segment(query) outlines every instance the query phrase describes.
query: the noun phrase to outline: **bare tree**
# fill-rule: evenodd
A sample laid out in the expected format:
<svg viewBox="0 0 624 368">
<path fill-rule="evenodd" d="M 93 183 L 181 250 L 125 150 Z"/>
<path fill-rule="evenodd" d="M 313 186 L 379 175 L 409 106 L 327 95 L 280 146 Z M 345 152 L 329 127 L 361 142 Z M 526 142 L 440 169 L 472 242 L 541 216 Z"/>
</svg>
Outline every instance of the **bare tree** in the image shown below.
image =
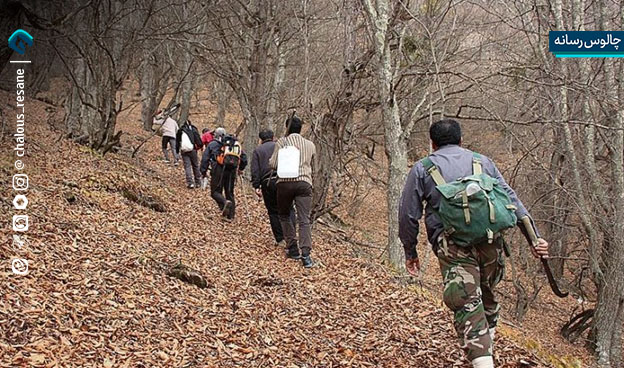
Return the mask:
<svg viewBox="0 0 624 368">
<path fill-rule="evenodd" d="M 150 14 L 140 1 L 121 3 L 114 1 L 102 1 L 82 9 L 58 31 L 71 36 L 62 44 L 55 44 L 55 50 L 66 67 L 66 71 L 72 84 L 72 91 L 70 100 L 66 106 L 67 111 L 66 122 L 68 136 L 104 154 L 120 144 L 121 131 L 115 131 L 117 116 L 123 105 L 118 92 L 133 66 L 132 49 L 139 38 Z"/>
</svg>

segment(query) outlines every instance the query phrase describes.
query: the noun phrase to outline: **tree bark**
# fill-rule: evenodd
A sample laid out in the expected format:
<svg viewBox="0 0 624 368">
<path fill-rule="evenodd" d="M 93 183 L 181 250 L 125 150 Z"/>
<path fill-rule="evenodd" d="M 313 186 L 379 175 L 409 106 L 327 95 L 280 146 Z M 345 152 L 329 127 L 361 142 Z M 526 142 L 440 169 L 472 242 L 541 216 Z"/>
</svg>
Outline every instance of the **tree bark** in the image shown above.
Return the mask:
<svg viewBox="0 0 624 368">
<path fill-rule="evenodd" d="M 276 46 L 276 56 L 277 60 L 275 68 L 273 82 L 268 103 L 267 112 L 267 127 L 274 131 L 277 134 L 282 134 L 281 127 L 284 125 L 279 123 L 283 120 L 279 117 L 285 116 L 284 112 L 279 111 L 280 103 L 280 98 L 283 93 L 283 83 L 285 78 L 286 66 L 286 52 L 283 44 L 279 37 L 279 34 L 276 34 L 274 42 Z"/>
<path fill-rule="evenodd" d="M 402 128 L 398 103 L 395 96 L 392 56 L 388 39 L 390 30 L 389 5 L 388 0 L 377 0 L 374 7 L 370 0 L 363 0 L 366 9 L 373 38 L 376 54 L 379 59 L 376 72 L 378 81 L 384 131 L 385 152 L 388 163 L 387 175 L 388 179 L 387 195 L 388 219 L 388 232 L 387 253 L 391 264 L 400 270 L 404 270 L 404 254 L 402 245 L 398 237 L 398 212 L 400 196 L 407 174 L 407 146 Z"/>
<path fill-rule="evenodd" d="M 267 106 L 269 93 L 266 82 L 266 72 L 268 53 L 272 37 L 271 31 L 268 27 L 268 12 L 270 4 L 261 4 L 256 4 L 257 16 L 259 20 L 254 33 L 252 51 L 248 68 L 250 75 L 250 92 L 248 99 L 250 116 L 246 119 L 245 124 L 243 147 L 245 151 L 251 153 L 256 145 L 260 128 L 266 127 Z"/>
<path fill-rule="evenodd" d="M 214 82 L 217 105 L 217 112 L 214 123 L 215 128 L 219 127 L 223 127 L 225 122 L 225 117 L 229 104 L 232 91 L 228 84 L 221 79 L 217 79 L 215 83 Z"/>
</svg>

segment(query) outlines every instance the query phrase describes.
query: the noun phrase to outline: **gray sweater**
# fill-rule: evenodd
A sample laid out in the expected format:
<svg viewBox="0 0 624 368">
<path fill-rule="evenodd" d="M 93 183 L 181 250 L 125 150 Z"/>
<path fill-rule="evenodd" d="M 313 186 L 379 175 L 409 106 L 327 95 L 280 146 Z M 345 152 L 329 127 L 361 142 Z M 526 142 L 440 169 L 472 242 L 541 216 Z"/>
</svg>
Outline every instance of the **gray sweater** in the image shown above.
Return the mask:
<svg viewBox="0 0 624 368">
<path fill-rule="evenodd" d="M 417 162 L 410 171 L 400 200 L 399 213 L 399 236 L 405 250 L 406 258 L 410 259 L 417 257 L 416 250 L 417 238 L 419 231 L 419 220 L 423 213 L 423 201 L 426 201 L 425 214 L 425 225 L 429 243 L 435 246 L 436 240 L 443 231 L 443 225 L 433 210 L 439 208 L 441 194 L 435 189 L 436 184 L 426 170 L 421 162 Z M 472 174 L 473 152 L 456 145 L 445 145 L 429 156 L 447 183 Z M 517 207 L 516 214 L 518 221 L 529 214 L 525 207 L 519 199 L 514 191 L 506 182 L 492 160 L 482 155 L 482 171 L 492 177 L 497 179 L 502 187 L 508 194 L 513 203 Z"/>
</svg>

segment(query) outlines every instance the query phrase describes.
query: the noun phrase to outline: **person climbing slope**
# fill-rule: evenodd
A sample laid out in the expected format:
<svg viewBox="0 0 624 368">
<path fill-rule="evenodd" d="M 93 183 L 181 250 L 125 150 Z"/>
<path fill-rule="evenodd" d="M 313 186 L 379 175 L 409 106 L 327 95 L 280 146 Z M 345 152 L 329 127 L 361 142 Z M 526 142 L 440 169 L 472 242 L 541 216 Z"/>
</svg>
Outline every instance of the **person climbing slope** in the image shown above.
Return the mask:
<svg viewBox="0 0 624 368">
<path fill-rule="evenodd" d="M 253 153 L 251 163 L 252 185 L 255 190 L 258 197 L 263 199 L 269 218 L 269 222 L 277 245 L 281 244 L 285 245 L 283 232 L 278 213 L 277 196 L 277 182 L 278 178 L 276 172 L 270 168 L 270 159 L 275 149 L 274 134 L 272 130 L 268 129 L 264 129 L 259 133 L 260 145 L 256 147 Z M 290 214 L 290 220 L 293 227 L 295 226 L 296 220 L 293 207 Z"/>
<path fill-rule="evenodd" d="M 311 236 L 310 217 L 313 191 L 312 182 L 312 175 L 313 171 L 312 164 L 316 149 L 313 142 L 301 136 L 302 122 L 298 117 L 292 116 L 286 120 L 287 135 L 277 140 L 270 162 L 271 169 L 277 170 L 278 175 L 277 192 L 277 202 L 280 221 L 288 249 L 287 257 L 301 260 L 304 267 L 309 268 L 314 267 L 315 263 L 310 256 L 312 244 Z M 297 221 L 299 225 L 299 244 L 297 244 L 296 230 L 291 221 L 291 210 L 293 203 L 295 204 Z"/>
<path fill-rule="evenodd" d="M 229 220 L 233 220 L 235 216 L 236 203 L 234 195 L 235 184 L 238 173 L 246 168 L 247 162 L 247 158 L 235 136 L 227 135 L 224 128 L 219 128 L 215 130 L 215 139 L 208 146 L 203 156 L 200 172 L 205 174 L 209 167 L 211 171 L 210 182 L 211 196 L 215 201 L 222 212 L 222 216 Z"/>
<path fill-rule="evenodd" d="M 174 119 L 169 116 L 165 118 L 161 116 L 162 112 L 160 110 L 154 118 L 154 124 L 161 125 L 162 135 L 162 150 L 164 157 L 164 162 L 169 163 L 170 161 L 168 156 L 168 152 L 167 148 L 169 145 L 173 158 L 173 165 L 177 166 L 180 158 L 178 154 L 176 134 L 179 128 L 177 123 Z"/>
<path fill-rule="evenodd" d="M 444 283 L 443 301 L 454 314 L 454 325 L 466 355 L 475 368 L 494 368 L 493 353 L 493 343 L 500 307 L 493 290 L 504 275 L 504 256 L 506 244 L 502 235 L 504 230 L 517 225 L 526 234 L 525 221 L 531 224 L 533 231 L 537 232 L 527 210 L 506 182 L 493 162 L 487 157 L 461 147 L 462 139 L 460 123 L 451 119 L 444 119 L 430 126 L 430 138 L 434 153 L 415 164 L 409 173 L 400 199 L 399 216 L 399 236 L 403 244 L 406 258 L 406 270 L 414 276 L 419 266 L 416 248 L 419 231 L 419 220 L 423 213 L 423 201 L 425 201 L 425 224 L 428 238 L 439 261 Z M 531 249 L 536 257 L 548 257 L 548 243 L 543 239 L 539 239 L 536 247 Z"/>
<path fill-rule="evenodd" d="M 197 152 L 202 146 L 201 138 L 197 129 L 191 122 L 190 120 L 187 120 L 180 128 L 177 133 L 176 138 L 179 143 L 176 148 L 179 153 L 180 151 L 183 160 L 187 187 L 193 189 L 201 185 L 201 179 Z"/>
</svg>

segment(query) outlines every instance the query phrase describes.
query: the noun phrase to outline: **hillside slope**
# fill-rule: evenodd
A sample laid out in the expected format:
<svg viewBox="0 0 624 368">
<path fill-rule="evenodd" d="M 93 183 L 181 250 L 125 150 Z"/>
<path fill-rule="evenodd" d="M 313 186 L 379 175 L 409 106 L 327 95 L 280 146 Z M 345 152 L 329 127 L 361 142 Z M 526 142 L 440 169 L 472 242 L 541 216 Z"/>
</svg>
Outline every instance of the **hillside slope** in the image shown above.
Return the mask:
<svg viewBox="0 0 624 368">
<path fill-rule="evenodd" d="M 466 366 L 454 336 L 448 312 L 441 305 L 425 300 L 379 264 L 354 256 L 352 249 L 321 228 L 315 229 L 313 254 L 323 266 L 305 271 L 299 263 L 284 259 L 282 250 L 274 246 L 263 207 L 248 194 L 244 202 L 239 182 L 237 219 L 231 224 L 222 221 L 209 192 L 185 189 L 182 167 L 170 168 L 160 161 L 160 143 L 156 137 L 147 144 L 138 161 L 114 153 L 103 157 L 59 137 L 61 132 L 49 130 L 44 104 L 29 100 L 28 153 L 25 172 L 30 176 L 29 207 L 31 221 L 26 252 L 18 253 L 11 245 L 12 228 L 1 227 L 0 325 L 0 367 L 276 367 L 437 367 Z M 4 134 L 0 151 L 0 192 L 5 225 L 11 218 L 13 192 L 10 181 L 14 171 L 10 136 Z M 496 341 L 498 367 L 517 367 L 522 359 L 544 366 L 538 359 L 503 337 Z M 166 275 L 166 268 L 180 261 L 200 271 L 210 284 L 204 290 Z M 167 212 L 157 212 L 123 197 L 123 190 L 161 199 Z M 14 276 L 10 269 L 10 258 L 21 254 L 31 260 L 29 276 Z M 11 99 L 4 94 L 0 95 L 3 106 Z"/>
</svg>

